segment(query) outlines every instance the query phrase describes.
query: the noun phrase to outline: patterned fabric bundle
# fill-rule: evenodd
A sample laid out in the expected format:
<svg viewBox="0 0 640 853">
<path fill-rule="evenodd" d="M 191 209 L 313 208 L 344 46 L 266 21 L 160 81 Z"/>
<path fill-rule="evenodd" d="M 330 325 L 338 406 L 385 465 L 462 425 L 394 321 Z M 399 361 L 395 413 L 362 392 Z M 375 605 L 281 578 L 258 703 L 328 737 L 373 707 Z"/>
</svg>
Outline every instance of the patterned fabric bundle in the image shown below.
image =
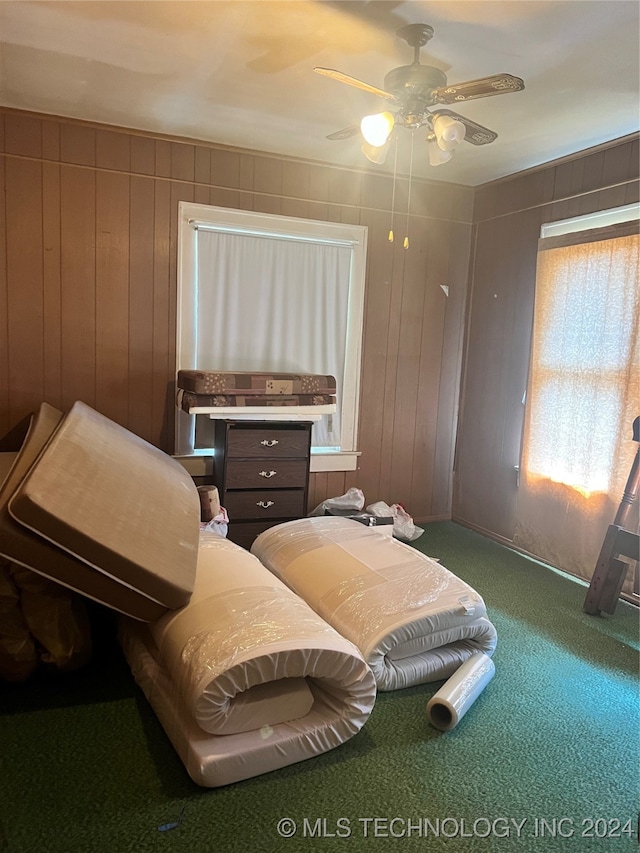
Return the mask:
<svg viewBox="0 0 640 853">
<path fill-rule="evenodd" d="M 336 395 L 336 378 L 329 375 L 252 372 L 224 372 L 193 370 L 179 370 L 178 375 L 178 388 L 200 395 L 213 395 L 238 396 L 251 398 L 260 397 L 298 397 L 302 394 L 304 398 L 319 395 Z M 296 404 L 310 405 L 314 403 L 305 402 Z M 252 402 L 243 405 L 259 405 Z"/>
</svg>

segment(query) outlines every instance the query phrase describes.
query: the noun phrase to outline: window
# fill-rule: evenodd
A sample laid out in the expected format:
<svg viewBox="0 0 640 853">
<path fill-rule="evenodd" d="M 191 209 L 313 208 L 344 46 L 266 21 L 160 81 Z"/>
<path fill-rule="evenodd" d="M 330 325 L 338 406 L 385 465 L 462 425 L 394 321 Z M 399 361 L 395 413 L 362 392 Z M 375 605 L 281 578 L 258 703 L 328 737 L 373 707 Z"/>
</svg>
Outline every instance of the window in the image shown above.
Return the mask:
<svg viewBox="0 0 640 853">
<path fill-rule="evenodd" d="M 580 244 L 541 249 L 538 261 L 534 342 L 530 389 L 530 428 L 526 465 L 529 471 L 569 485 L 586 493 L 609 491 L 619 432 L 629 426 L 624 419 L 630 387 L 638 312 L 637 268 L 638 262 L 638 240 L 635 234 Z"/>
<path fill-rule="evenodd" d="M 365 227 L 290 218 L 181 202 L 179 222 L 177 369 L 244 370 L 332 374 L 337 382 L 337 412 L 333 415 L 325 415 L 313 424 L 311 470 L 351 470 L 356 468 L 358 399 L 363 318 L 366 235 Z M 212 453 L 211 448 L 196 448 L 196 418 L 178 410 L 176 426 L 177 454 Z M 278 417 L 297 417 L 294 406 Z"/>
<path fill-rule="evenodd" d="M 544 226 L 538 254 L 533 331 L 515 541 L 521 546 L 557 566 L 589 579 L 607 526 L 611 523 L 623 491 L 635 450 L 631 437 L 640 394 L 640 290 L 638 276 L 638 205 L 602 214 L 602 219 L 585 217 L 579 230 L 580 219 Z"/>
</svg>

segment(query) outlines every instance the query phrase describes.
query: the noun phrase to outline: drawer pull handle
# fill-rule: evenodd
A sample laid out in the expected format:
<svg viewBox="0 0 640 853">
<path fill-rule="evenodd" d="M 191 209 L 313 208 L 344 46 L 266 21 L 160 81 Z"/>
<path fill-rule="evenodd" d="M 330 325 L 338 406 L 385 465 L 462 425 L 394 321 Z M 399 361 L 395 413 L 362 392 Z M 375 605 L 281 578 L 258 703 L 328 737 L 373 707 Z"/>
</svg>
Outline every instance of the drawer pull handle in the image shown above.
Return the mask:
<svg viewBox="0 0 640 853">
<path fill-rule="evenodd" d="M 268 508 L 274 505 L 274 501 L 270 500 L 266 502 L 262 500 L 258 502 L 257 501 L 256 506 L 264 508 Z"/>
<path fill-rule="evenodd" d="M 259 472 L 259 476 L 269 479 L 277 474 L 277 472 L 273 470 L 269 471 L 268 472 L 263 470 L 263 471 Z"/>
<path fill-rule="evenodd" d="M 279 443 L 277 439 L 275 439 L 269 440 L 265 439 L 260 442 L 262 446 L 268 447 L 272 447 L 278 444 Z"/>
</svg>

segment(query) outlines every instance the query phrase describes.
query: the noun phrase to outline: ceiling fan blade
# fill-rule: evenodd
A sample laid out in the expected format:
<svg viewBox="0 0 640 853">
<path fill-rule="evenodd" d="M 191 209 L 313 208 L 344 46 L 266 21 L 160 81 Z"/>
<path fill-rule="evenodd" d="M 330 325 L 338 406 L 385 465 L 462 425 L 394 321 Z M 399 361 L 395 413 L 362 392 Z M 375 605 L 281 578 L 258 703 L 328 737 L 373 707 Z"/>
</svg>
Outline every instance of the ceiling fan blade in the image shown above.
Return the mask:
<svg viewBox="0 0 640 853">
<path fill-rule="evenodd" d="M 497 133 L 459 114 L 449 110 L 443 109 L 437 109 L 433 115 L 445 115 L 459 121 L 464 124 L 466 131 L 464 141 L 477 145 L 489 144 L 497 139 L 498 135 Z"/>
<path fill-rule="evenodd" d="M 329 134 L 326 138 L 330 140 L 342 140 L 350 138 L 360 133 L 360 125 L 354 125 L 343 129 Z"/>
<path fill-rule="evenodd" d="M 449 104 L 479 98 L 520 91 L 525 88 L 523 80 L 510 74 L 500 74 L 448 86 L 441 87 L 435 90 L 434 95 L 437 102 Z"/>
<path fill-rule="evenodd" d="M 390 93 L 338 71 L 331 69 L 316 66 L 313 70 L 317 73 L 331 78 L 384 98 L 394 101 L 396 100 L 395 96 Z"/>
</svg>

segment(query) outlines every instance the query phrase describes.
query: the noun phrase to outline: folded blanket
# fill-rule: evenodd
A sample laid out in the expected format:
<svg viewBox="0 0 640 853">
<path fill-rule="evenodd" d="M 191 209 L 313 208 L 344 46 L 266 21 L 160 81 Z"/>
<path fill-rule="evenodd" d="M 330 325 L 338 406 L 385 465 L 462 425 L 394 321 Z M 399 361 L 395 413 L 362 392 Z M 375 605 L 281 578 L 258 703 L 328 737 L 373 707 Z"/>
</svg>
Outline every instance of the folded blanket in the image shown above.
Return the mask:
<svg viewBox="0 0 640 853">
<path fill-rule="evenodd" d="M 485 602 L 476 591 L 437 562 L 408 545 L 349 519 L 337 517 L 315 517 L 285 523 L 271 528 L 258 536 L 250 549 L 267 568 L 283 581 L 339 632 L 357 646 L 374 673 L 379 690 L 385 691 L 448 678 L 472 653 L 483 652 L 490 656 L 496 647 L 496 630 L 486 616 Z"/>
<path fill-rule="evenodd" d="M 193 780 L 204 786 L 220 786 L 300 761 L 334 748 L 354 735 L 366 721 L 375 701 L 375 680 L 359 652 L 244 549 L 217 535 L 202 530 L 194 590 L 189 604 L 146 625 L 130 619 L 122 619 L 119 638 L 135 677 L 158 716 Z"/>
</svg>

